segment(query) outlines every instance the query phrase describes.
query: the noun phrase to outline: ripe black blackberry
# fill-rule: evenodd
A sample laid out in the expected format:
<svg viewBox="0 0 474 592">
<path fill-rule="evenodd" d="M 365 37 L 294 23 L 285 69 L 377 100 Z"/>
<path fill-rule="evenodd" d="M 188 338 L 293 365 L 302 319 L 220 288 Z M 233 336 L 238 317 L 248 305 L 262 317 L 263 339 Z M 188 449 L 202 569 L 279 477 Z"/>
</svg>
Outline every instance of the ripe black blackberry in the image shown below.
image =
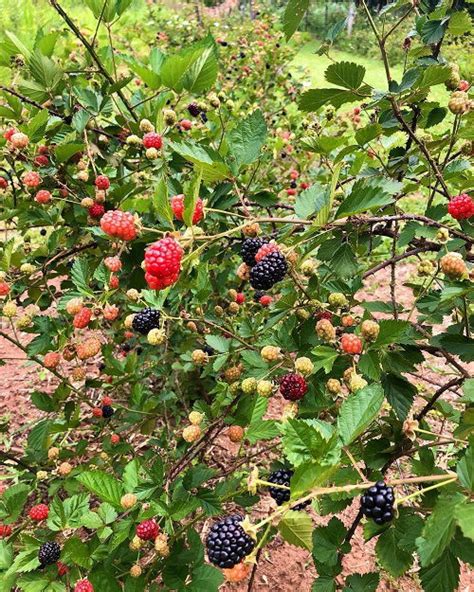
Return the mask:
<svg viewBox="0 0 474 592">
<path fill-rule="evenodd" d="M 271 473 L 268 479 L 269 482 L 289 487 L 291 478 L 294 472 L 290 469 L 281 469 Z M 269 492 L 271 496 L 276 502 L 279 507 L 290 500 L 290 490 L 277 487 L 269 487 Z M 292 509 L 297 511 L 302 510 L 312 503 L 309 500 L 301 504 L 296 505 Z"/>
<path fill-rule="evenodd" d="M 159 311 L 151 308 L 146 308 L 134 315 L 132 325 L 134 330 L 144 335 L 145 335 L 151 330 L 159 327 L 160 313 Z"/>
<path fill-rule="evenodd" d="M 249 555 L 254 548 L 255 542 L 243 529 L 239 524 L 244 518 L 240 515 L 235 514 L 227 517 L 213 525 L 206 539 L 206 547 L 209 561 L 221 568 L 231 568 L 241 562 L 245 556 Z"/>
<path fill-rule="evenodd" d="M 102 405 L 102 416 L 105 418 L 109 418 L 113 416 L 115 411 L 114 410 L 112 406 L 108 405 L 104 405 L 103 407 Z"/>
<path fill-rule="evenodd" d="M 40 547 L 38 554 L 38 559 L 42 568 L 55 563 L 59 560 L 61 552 L 61 548 L 59 544 L 53 541 L 54 542 L 49 542 L 43 543 Z"/>
<path fill-rule="evenodd" d="M 257 290 L 267 290 L 273 287 L 273 285 L 282 280 L 287 272 L 287 263 L 282 253 L 278 251 L 274 251 L 269 255 L 260 260 L 250 271 L 250 283 L 253 288 Z"/>
<path fill-rule="evenodd" d="M 394 515 L 393 506 L 395 498 L 394 495 L 393 488 L 386 485 L 384 481 L 378 481 L 375 485 L 369 488 L 361 498 L 361 508 L 364 515 L 373 519 L 375 523 L 380 525 L 392 520 Z"/>
<path fill-rule="evenodd" d="M 241 248 L 241 256 L 244 263 L 251 267 L 256 265 L 255 256 L 258 251 L 264 244 L 268 243 L 268 239 L 257 237 L 253 238 L 248 238 L 243 241 Z"/>
<path fill-rule="evenodd" d="M 194 103 L 190 103 L 187 107 L 188 111 L 193 117 L 196 117 L 200 114 L 201 110 L 197 104 L 193 102 Z"/>
<path fill-rule="evenodd" d="M 214 355 L 215 354 L 215 350 L 210 346 L 206 344 L 204 346 L 203 344 L 202 350 L 210 356 Z"/>
</svg>

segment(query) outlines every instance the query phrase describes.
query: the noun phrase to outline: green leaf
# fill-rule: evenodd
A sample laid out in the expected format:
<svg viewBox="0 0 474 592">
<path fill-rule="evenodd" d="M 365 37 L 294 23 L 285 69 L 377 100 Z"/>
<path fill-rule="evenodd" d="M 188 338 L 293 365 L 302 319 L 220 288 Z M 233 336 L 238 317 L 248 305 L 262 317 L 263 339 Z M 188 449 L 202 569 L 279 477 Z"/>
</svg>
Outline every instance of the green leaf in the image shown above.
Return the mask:
<svg viewBox="0 0 474 592">
<path fill-rule="evenodd" d="M 79 259 L 79 258 L 74 261 L 71 271 L 71 279 L 74 284 L 78 290 L 82 293 L 86 295 L 91 295 L 93 294 L 89 286 L 90 275 L 88 262 L 85 258 Z"/>
<path fill-rule="evenodd" d="M 448 549 L 438 560 L 428 567 L 422 568 L 419 573 L 424 592 L 454 592 L 458 587 L 460 568 L 458 560 Z"/>
<path fill-rule="evenodd" d="M 40 85 L 49 93 L 53 92 L 61 81 L 63 73 L 59 67 L 48 57 L 39 51 L 35 51 L 31 56 L 28 63 L 31 73 L 35 81 Z"/>
<path fill-rule="evenodd" d="M 195 164 L 197 168 L 202 171 L 202 177 L 204 181 L 211 182 L 219 181 L 231 176 L 231 172 L 229 168 L 222 159 L 222 157 L 213 149 L 190 142 L 169 142 L 170 148 L 179 154 L 185 159 Z"/>
<path fill-rule="evenodd" d="M 314 460 L 318 461 L 322 464 L 334 464 L 339 458 L 339 449 L 337 446 L 337 436 L 334 430 L 330 425 L 318 420 L 310 419 L 306 420 L 296 419 L 290 419 L 282 426 L 283 436 L 282 441 L 287 458 L 293 465 L 297 466 L 302 462 Z"/>
<path fill-rule="evenodd" d="M 407 417 L 417 393 L 417 388 L 406 379 L 400 375 L 390 373 L 382 376 L 382 385 L 388 401 L 395 411 L 397 417 L 400 421 L 404 421 Z"/>
<path fill-rule="evenodd" d="M 297 29 L 303 18 L 309 6 L 309 0 L 288 0 L 283 17 L 283 28 L 287 41 L 290 39 Z"/>
<path fill-rule="evenodd" d="M 441 20 L 436 19 L 434 20 L 429 20 L 424 23 L 421 28 L 421 38 L 424 44 L 429 45 L 435 44 L 439 42 L 443 37 L 447 28 L 449 19 L 445 19 Z"/>
<path fill-rule="evenodd" d="M 161 177 L 157 184 L 156 189 L 153 196 L 153 205 L 155 209 L 157 214 L 160 218 L 164 218 L 167 222 L 173 225 L 173 220 L 174 218 L 172 209 L 170 204 L 168 186 L 165 177 L 161 175 Z"/>
<path fill-rule="evenodd" d="M 418 88 L 425 88 L 433 86 L 440 84 L 444 82 L 450 77 L 451 73 L 451 68 L 446 65 L 430 65 L 424 70 L 423 75 L 420 81 L 417 85 Z"/>
<path fill-rule="evenodd" d="M 384 398 L 384 394 L 380 385 L 376 384 L 372 384 L 365 387 L 356 393 L 351 395 L 345 400 L 341 406 L 337 424 L 339 433 L 344 444 L 347 445 L 356 439 L 372 422 L 377 416 L 381 408 Z"/>
<path fill-rule="evenodd" d="M 296 199 L 295 208 L 295 213 L 299 218 L 307 219 L 320 212 L 329 205 L 329 195 L 326 188 L 318 183 L 314 183 L 308 188 L 299 193 Z"/>
<path fill-rule="evenodd" d="M 284 540 L 293 545 L 304 548 L 311 551 L 312 547 L 312 538 L 313 526 L 311 518 L 307 513 L 289 510 L 291 511 L 286 512 L 283 518 L 278 525 L 279 532 Z"/>
<path fill-rule="evenodd" d="M 206 564 L 201 564 L 194 569 L 192 573 L 192 579 L 190 583 L 186 585 L 186 588 L 193 592 L 210 592 L 217 591 L 224 581 L 224 576 L 221 571 L 214 567 Z"/>
<path fill-rule="evenodd" d="M 87 569 L 92 565 L 92 561 L 89 549 L 87 544 L 77 537 L 71 537 L 66 540 L 63 548 L 62 555 L 64 561 L 74 563 L 79 566 Z"/>
<path fill-rule="evenodd" d="M 375 592 L 379 584 L 380 578 L 379 574 L 374 572 L 362 574 L 353 574 L 347 577 L 345 583 L 346 584 L 342 592 Z"/>
<path fill-rule="evenodd" d="M 362 146 L 368 143 L 376 138 L 382 134 L 383 130 L 382 126 L 377 123 L 373 123 L 375 124 L 370 124 L 356 131 L 355 136 L 357 143 Z"/>
<path fill-rule="evenodd" d="M 186 48 L 177 54 L 166 57 L 160 69 L 161 79 L 163 84 L 179 93 L 185 89 L 192 93 L 198 93 L 203 92 L 211 88 L 215 81 L 217 76 L 217 69 L 216 48 L 214 40 L 210 34 L 208 37 Z"/>
<path fill-rule="evenodd" d="M 267 135 L 267 127 L 263 116 L 261 110 L 257 110 L 239 122 L 236 127 L 232 129 L 228 135 L 229 150 L 234 160 L 233 162 L 237 170 L 243 165 L 248 165 L 254 162 L 258 157 Z"/>
<path fill-rule="evenodd" d="M 51 505 L 50 512 L 48 518 L 48 527 L 54 531 L 59 531 L 71 528 L 77 528 L 82 525 L 82 518 L 89 510 L 89 496 L 86 494 L 78 494 L 70 497 L 63 501 L 60 498 L 56 497 Z"/>
<path fill-rule="evenodd" d="M 120 507 L 120 500 L 123 494 L 123 488 L 121 483 L 116 479 L 107 473 L 98 470 L 94 471 L 86 471 L 77 476 L 76 479 L 90 492 L 95 495 L 100 499 L 109 503 L 115 507 Z"/>
<path fill-rule="evenodd" d="M 5 540 L 0 540 L 0 570 L 5 570 L 9 568 L 13 561 L 13 549 L 11 545 Z"/>
<path fill-rule="evenodd" d="M 454 36 L 460 36 L 465 34 L 471 32 L 472 28 L 472 23 L 470 13 L 466 10 L 454 12 L 450 17 L 448 28 L 449 33 Z"/>
<path fill-rule="evenodd" d="M 225 353 L 229 351 L 230 345 L 230 340 L 218 335 L 206 335 L 205 340 L 208 345 L 216 351 L 220 353 Z"/>
<path fill-rule="evenodd" d="M 383 179 L 360 179 L 355 182 L 349 195 L 343 202 L 337 211 L 335 217 L 336 219 L 378 209 L 392 203 L 394 194 L 401 189 L 402 184 L 394 182 L 390 184 L 385 183 Z"/>
<path fill-rule="evenodd" d="M 453 494 L 445 494 L 439 497 L 433 511 L 426 521 L 423 531 L 422 536 L 417 539 L 417 544 L 418 552 L 422 566 L 425 567 L 439 559 L 454 535 L 456 524 L 455 512 L 458 505 L 463 502 L 464 498 L 460 493 Z"/>
<path fill-rule="evenodd" d="M 314 365 L 314 373 L 318 372 L 320 369 L 324 369 L 326 374 L 330 373 L 336 360 L 339 356 L 339 352 L 333 348 L 329 346 L 317 346 L 312 350 L 312 354 L 317 358 L 313 361 Z"/>
<path fill-rule="evenodd" d="M 331 576 L 319 576 L 314 582 L 312 587 L 311 592 L 336 592 L 336 584 L 335 579 Z"/>
<path fill-rule="evenodd" d="M 0 517 L 3 522 L 7 524 L 13 523 L 21 514 L 27 499 L 30 492 L 28 486 L 24 484 L 19 483 L 8 487 L 8 488 L 0 498 Z"/>
<path fill-rule="evenodd" d="M 328 103 L 337 108 L 348 102 L 360 102 L 361 98 L 360 94 L 356 94 L 348 90 L 336 88 L 329 88 L 327 89 L 311 89 L 302 94 L 299 101 L 299 106 L 302 111 L 309 112 L 315 112 Z"/>
<path fill-rule="evenodd" d="M 295 499 L 310 491 L 313 487 L 325 485 L 327 482 L 337 469 L 333 466 L 323 466 L 318 463 L 310 462 L 306 462 L 297 467 L 291 479 L 290 485 L 291 491 L 291 498 Z"/>
<path fill-rule="evenodd" d="M 187 184 L 185 189 L 184 204 L 183 220 L 187 226 L 193 226 L 193 217 L 195 208 L 199 195 L 201 185 L 202 177 L 202 170 L 198 168 L 198 171 L 192 179 L 189 184 Z"/>
<path fill-rule="evenodd" d="M 457 465 L 456 471 L 458 475 L 459 479 L 461 485 L 471 491 L 474 491 L 474 446 L 471 444 L 467 449 L 464 455 Z"/>
<path fill-rule="evenodd" d="M 319 526 L 314 528 L 312 536 L 312 553 L 316 565 L 323 564 L 326 566 L 335 566 L 338 564 L 340 551 L 346 552 L 350 549 L 350 545 L 346 544 L 343 551 L 342 545 L 347 532 L 346 528 L 340 519 L 333 517 L 326 526 Z"/>
<path fill-rule="evenodd" d="M 457 506 L 455 510 L 455 516 L 458 524 L 462 531 L 464 536 L 474 541 L 474 502 L 466 502 Z"/>
<path fill-rule="evenodd" d="M 404 320 L 388 319 L 382 319 L 379 323 L 380 332 L 374 345 L 375 348 L 379 348 L 385 345 L 390 345 L 394 343 L 409 343 L 408 334 L 411 328 L 410 323 Z"/>
<path fill-rule="evenodd" d="M 398 540 L 395 528 L 390 528 L 380 535 L 375 548 L 377 558 L 382 567 L 394 577 L 399 577 L 405 573 L 413 563 L 413 553 L 400 548 L 398 545 Z"/>
<path fill-rule="evenodd" d="M 84 144 L 80 143 L 70 143 L 66 144 L 62 144 L 55 147 L 54 154 L 55 158 L 58 163 L 63 163 L 69 160 L 73 156 L 84 149 Z"/>
<path fill-rule="evenodd" d="M 345 88 L 351 90 L 357 90 L 362 84 L 366 71 L 363 66 L 352 62 L 343 61 L 332 64 L 325 70 L 325 77 L 328 82 Z"/>
</svg>

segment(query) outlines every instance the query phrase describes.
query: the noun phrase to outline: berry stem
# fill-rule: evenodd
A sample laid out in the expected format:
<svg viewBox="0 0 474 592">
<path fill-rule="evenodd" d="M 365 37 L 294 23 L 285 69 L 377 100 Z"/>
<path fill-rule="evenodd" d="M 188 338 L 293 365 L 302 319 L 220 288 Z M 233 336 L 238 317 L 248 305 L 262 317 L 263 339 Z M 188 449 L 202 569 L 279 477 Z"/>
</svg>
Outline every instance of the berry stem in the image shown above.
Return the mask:
<svg viewBox="0 0 474 592">
<path fill-rule="evenodd" d="M 290 490 L 290 486 L 281 485 L 277 483 L 274 483 L 259 479 L 256 481 L 257 485 L 262 485 L 274 488 L 278 488 L 286 490 Z"/>
<path fill-rule="evenodd" d="M 413 499 L 429 491 L 439 488 L 443 487 L 456 481 L 457 480 L 457 476 L 440 483 L 437 483 L 428 487 L 422 489 L 402 498 L 395 500 L 395 507 L 411 499 Z"/>
</svg>

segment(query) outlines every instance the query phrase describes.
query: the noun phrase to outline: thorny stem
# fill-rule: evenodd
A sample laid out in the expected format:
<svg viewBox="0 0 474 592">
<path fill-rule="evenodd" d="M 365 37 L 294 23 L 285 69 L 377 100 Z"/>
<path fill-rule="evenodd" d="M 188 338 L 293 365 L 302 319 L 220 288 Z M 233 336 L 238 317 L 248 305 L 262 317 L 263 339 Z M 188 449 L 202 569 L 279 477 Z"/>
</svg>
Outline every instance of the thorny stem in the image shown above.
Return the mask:
<svg viewBox="0 0 474 592">
<path fill-rule="evenodd" d="M 441 483 L 438 483 L 422 489 L 415 492 L 407 496 L 395 500 L 395 507 L 396 507 L 409 500 L 420 496 L 427 492 L 435 489 L 440 488 L 457 481 L 457 477 L 453 477 Z"/>
</svg>

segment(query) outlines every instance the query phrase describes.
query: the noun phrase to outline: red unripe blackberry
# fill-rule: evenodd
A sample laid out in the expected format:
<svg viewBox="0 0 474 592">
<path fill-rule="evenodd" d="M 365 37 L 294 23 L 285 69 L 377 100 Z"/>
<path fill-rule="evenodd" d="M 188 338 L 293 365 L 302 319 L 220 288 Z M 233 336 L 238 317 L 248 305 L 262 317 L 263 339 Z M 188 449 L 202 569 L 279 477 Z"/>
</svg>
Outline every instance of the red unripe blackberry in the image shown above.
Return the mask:
<svg viewBox="0 0 474 592">
<path fill-rule="evenodd" d="M 78 581 L 77 581 L 74 588 L 74 592 L 94 592 L 94 589 L 92 583 L 87 579 L 82 579 Z"/>
<path fill-rule="evenodd" d="M 181 221 L 183 220 L 184 210 L 184 195 L 180 194 L 171 198 L 171 207 L 176 218 Z M 201 198 L 198 198 L 196 202 L 192 220 L 192 224 L 196 224 L 201 220 L 203 216 L 203 202 Z"/>
<path fill-rule="evenodd" d="M 245 301 L 245 297 L 244 293 L 240 292 L 241 293 L 237 293 L 235 297 L 235 302 L 240 305 L 241 303 L 242 305 Z"/>
<path fill-rule="evenodd" d="M 84 306 L 79 312 L 75 314 L 73 321 L 73 326 L 76 328 L 83 328 L 87 327 L 90 322 L 92 315 L 92 310 Z"/>
<path fill-rule="evenodd" d="M 38 504 L 30 509 L 29 513 L 29 517 L 33 520 L 36 521 L 40 521 L 44 520 L 48 517 L 49 511 L 49 507 L 45 504 Z"/>
<path fill-rule="evenodd" d="M 102 417 L 103 413 L 102 414 L 102 409 L 99 407 L 95 407 L 94 409 L 93 407 L 92 413 L 94 417 L 98 418 Z"/>
<path fill-rule="evenodd" d="M 110 271 L 115 273 L 121 270 L 122 266 L 122 264 L 120 258 L 116 256 L 112 257 L 108 257 L 104 259 L 104 264 L 107 268 Z"/>
<path fill-rule="evenodd" d="M 253 238 L 248 238 L 243 241 L 241 248 L 241 257 L 245 264 L 251 267 L 256 265 L 255 257 L 260 248 L 265 244 L 268 243 L 268 239 L 257 237 Z"/>
<path fill-rule="evenodd" d="M 44 167 L 48 166 L 49 162 L 49 160 L 48 156 L 44 155 L 39 155 L 35 157 L 34 162 L 35 165 L 40 167 Z"/>
<path fill-rule="evenodd" d="M 280 250 L 279 246 L 273 241 L 270 242 L 263 245 L 259 249 L 255 255 L 255 260 L 257 263 L 259 262 L 265 257 L 269 255 L 274 252 L 276 252 Z"/>
<path fill-rule="evenodd" d="M 343 352 L 353 355 L 361 353 L 363 345 L 362 340 L 357 336 L 353 334 L 344 333 L 341 338 L 341 348 Z"/>
<path fill-rule="evenodd" d="M 39 190 L 36 194 L 34 199 L 37 203 L 42 204 L 46 204 L 50 202 L 52 197 L 50 192 L 46 190 Z"/>
<path fill-rule="evenodd" d="M 35 171 L 31 171 L 24 173 L 22 176 L 22 180 L 23 182 L 27 187 L 34 188 L 38 187 L 41 184 L 42 180 L 40 175 Z"/>
<path fill-rule="evenodd" d="M 154 540 L 158 535 L 160 531 L 159 525 L 157 524 L 155 519 L 149 519 L 141 522 L 136 528 L 136 535 L 141 539 L 146 541 L 149 540 Z"/>
<path fill-rule="evenodd" d="M 259 302 L 262 306 L 266 307 L 270 305 L 272 303 L 273 299 L 270 295 L 265 295 L 265 294 L 260 297 Z"/>
<path fill-rule="evenodd" d="M 287 195 L 290 196 L 295 196 L 297 194 L 297 190 L 293 188 L 288 188 L 286 191 Z"/>
<path fill-rule="evenodd" d="M 150 288 L 159 290 L 174 284 L 178 279 L 180 271 L 183 250 L 177 241 L 170 237 L 166 237 L 148 246 L 145 252 L 145 278 Z"/>
<path fill-rule="evenodd" d="M 182 119 L 179 124 L 182 130 L 187 131 L 188 131 L 192 128 L 192 124 L 193 125 L 191 121 L 187 119 Z"/>
<path fill-rule="evenodd" d="M 4 177 L 0 176 L 0 189 L 5 189 L 7 188 L 9 184 L 7 179 Z"/>
<path fill-rule="evenodd" d="M 60 576 L 60 577 L 68 573 L 69 571 L 69 570 L 68 566 L 59 561 L 57 562 L 58 576 Z"/>
<path fill-rule="evenodd" d="M 324 319 L 332 321 L 333 314 L 329 311 L 321 311 L 317 313 L 316 312 L 315 318 L 318 320 Z"/>
<path fill-rule="evenodd" d="M 459 195 L 452 198 L 448 204 L 448 213 L 454 218 L 458 220 L 467 219 L 471 218 L 474 214 L 474 201 L 468 194 L 464 193 Z"/>
<path fill-rule="evenodd" d="M 296 180 L 299 176 L 299 172 L 295 170 L 291 170 L 290 173 L 290 178 L 294 180 Z"/>
<path fill-rule="evenodd" d="M 308 387 L 305 379 L 301 375 L 294 373 L 289 373 L 280 378 L 280 392 L 285 400 L 295 401 L 299 400 L 304 397 L 307 391 Z"/>
<path fill-rule="evenodd" d="M 8 141 L 10 141 L 12 137 L 18 130 L 14 128 L 9 128 L 4 132 L 3 137 Z"/>
<path fill-rule="evenodd" d="M 10 536 L 12 532 L 12 528 L 10 525 L 6 525 L 0 524 L 0 539 L 9 537 Z"/>
<path fill-rule="evenodd" d="M 102 404 L 105 405 L 111 405 L 113 401 L 112 402 L 112 398 L 108 396 L 104 396 L 102 399 Z"/>
<path fill-rule="evenodd" d="M 304 190 L 310 187 L 310 184 L 306 182 L 301 182 L 300 184 L 300 188 Z"/>
<path fill-rule="evenodd" d="M 120 436 L 117 434 L 112 434 L 110 439 L 112 444 L 115 445 L 119 443 L 120 441 Z"/>
<path fill-rule="evenodd" d="M 143 146 L 147 149 L 151 148 L 160 149 L 163 144 L 162 136 L 155 132 L 150 132 L 145 134 L 143 138 Z"/>
<path fill-rule="evenodd" d="M 8 295 L 10 291 L 10 287 L 6 282 L 2 281 L 0 281 L 0 296 L 4 296 Z"/>
<path fill-rule="evenodd" d="M 94 203 L 88 210 L 89 215 L 93 218 L 98 219 L 102 217 L 103 216 L 105 212 L 105 208 L 103 204 L 99 203 Z"/>
<path fill-rule="evenodd" d="M 108 177 L 104 175 L 100 175 L 96 177 L 95 182 L 95 186 L 100 190 L 105 190 L 109 189 L 110 185 L 110 181 Z"/>
<path fill-rule="evenodd" d="M 137 234 L 134 215 L 129 212 L 124 212 L 120 210 L 110 210 L 103 215 L 100 221 L 100 225 L 103 231 L 110 236 L 128 241 L 136 238 Z"/>
<path fill-rule="evenodd" d="M 119 287 L 119 279 L 117 276 L 113 275 L 112 274 L 109 280 L 109 284 L 110 288 L 114 289 L 118 289 Z"/>
<path fill-rule="evenodd" d="M 461 91 L 465 92 L 470 88 L 470 84 L 469 82 L 465 80 L 461 80 L 458 85 L 458 90 Z"/>
</svg>

